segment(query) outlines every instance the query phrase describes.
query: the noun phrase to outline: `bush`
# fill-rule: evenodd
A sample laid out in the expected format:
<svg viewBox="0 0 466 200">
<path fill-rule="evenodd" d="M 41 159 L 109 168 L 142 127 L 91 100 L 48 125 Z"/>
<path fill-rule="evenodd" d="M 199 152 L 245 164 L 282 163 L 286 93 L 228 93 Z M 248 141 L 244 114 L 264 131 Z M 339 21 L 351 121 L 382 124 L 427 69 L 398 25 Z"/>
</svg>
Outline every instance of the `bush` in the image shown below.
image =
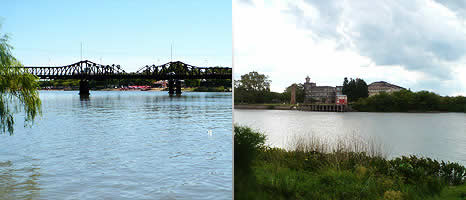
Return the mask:
<svg viewBox="0 0 466 200">
<path fill-rule="evenodd" d="M 384 192 L 384 199 L 389 200 L 402 200 L 403 198 L 402 193 L 400 191 L 396 191 L 391 190 Z"/>
<path fill-rule="evenodd" d="M 255 158 L 259 150 L 263 148 L 265 143 L 266 137 L 264 134 L 257 132 L 253 131 L 251 128 L 242 126 L 234 126 L 234 164 L 235 172 L 242 172 L 249 173 L 251 168 L 251 163 Z"/>
<path fill-rule="evenodd" d="M 426 181 L 425 178 L 432 177 L 436 179 L 440 179 L 446 183 L 450 185 L 460 185 L 465 183 L 466 175 L 466 168 L 458 163 L 453 163 L 441 161 L 441 163 L 435 160 L 428 158 L 419 158 L 413 155 L 409 157 L 404 156 L 391 160 L 390 162 L 392 169 L 392 175 L 396 175 L 404 177 L 406 182 L 412 183 L 416 183 Z"/>
<path fill-rule="evenodd" d="M 446 163 L 442 161 L 440 169 L 440 174 L 441 176 L 448 184 L 453 185 L 460 185 L 465 183 L 466 181 L 466 168 L 463 166 L 457 163 Z"/>
</svg>

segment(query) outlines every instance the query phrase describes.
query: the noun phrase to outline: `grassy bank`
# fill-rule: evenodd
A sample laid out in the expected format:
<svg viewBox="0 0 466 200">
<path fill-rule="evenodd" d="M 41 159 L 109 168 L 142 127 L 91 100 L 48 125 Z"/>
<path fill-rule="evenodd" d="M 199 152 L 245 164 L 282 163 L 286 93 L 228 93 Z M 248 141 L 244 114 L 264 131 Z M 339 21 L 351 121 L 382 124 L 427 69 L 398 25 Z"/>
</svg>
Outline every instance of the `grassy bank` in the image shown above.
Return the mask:
<svg viewBox="0 0 466 200">
<path fill-rule="evenodd" d="M 287 150 L 265 146 L 265 136 L 246 127 L 235 126 L 235 163 L 235 199 L 462 199 L 466 198 L 465 167 L 455 163 L 450 163 L 412 156 L 387 159 L 375 142 L 366 142 L 359 140 L 342 140 L 332 145 L 325 141 L 317 138 L 297 138 L 291 148 Z"/>
</svg>

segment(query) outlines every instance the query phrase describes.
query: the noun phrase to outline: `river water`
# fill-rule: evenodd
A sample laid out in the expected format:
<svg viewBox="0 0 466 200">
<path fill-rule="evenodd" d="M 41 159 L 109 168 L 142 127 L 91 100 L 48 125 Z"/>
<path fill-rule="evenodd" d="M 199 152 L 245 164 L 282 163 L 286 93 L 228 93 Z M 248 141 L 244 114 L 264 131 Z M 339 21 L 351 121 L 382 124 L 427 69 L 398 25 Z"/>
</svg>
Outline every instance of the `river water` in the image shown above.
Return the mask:
<svg viewBox="0 0 466 200">
<path fill-rule="evenodd" d="M 186 92 L 180 97 L 169 97 L 167 92 L 118 91 L 112 92 L 91 92 L 90 99 L 80 99 L 77 91 L 40 91 L 43 107 L 43 115 L 30 128 L 22 126 L 23 114 L 16 115 L 15 133 L 12 137 L 7 134 L 0 135 L 0 199 L 232 199 L 232 128 L 231 93 L 196 93 Z"/>
<path fill-rule="evenodd" d="M 332 112 L 310 112 L 283 110 L 250 110 L 234 109 L 234 120 L 235 124 L 246 125 L 251 127 L 264 133 L 268 136 L 268 145 L 285 148 L 297 138 L 296 135 L 323 138 L 330 140 L 354 135 L 369 140 L 375 140 L 389 157 L 393 157 L 403 155 L 415 155 L 426 156 L 441 160 L 457 162 L 466 166 L 466 114 L 462 113 L 375 113 L 353 112 L 340 113 Z"/>
</svg>

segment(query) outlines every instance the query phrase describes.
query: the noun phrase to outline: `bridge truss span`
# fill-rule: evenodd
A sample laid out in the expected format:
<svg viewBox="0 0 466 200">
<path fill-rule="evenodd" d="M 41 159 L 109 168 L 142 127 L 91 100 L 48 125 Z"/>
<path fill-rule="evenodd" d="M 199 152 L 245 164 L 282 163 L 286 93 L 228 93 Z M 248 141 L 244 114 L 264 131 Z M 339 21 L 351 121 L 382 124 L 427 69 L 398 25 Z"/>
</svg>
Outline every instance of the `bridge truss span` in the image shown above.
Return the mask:
<svg viewBox="0 0 466 200">
<path fill-rule="evenodd" d="M 24 67 L 25 72 L 35 75 L 42 79 L 96 79 L 100 79 L 117 78 L 127 73 L 118 65 L 103 65 L 99 64 L 86 60 L 69 65 L 56 67 L 42 66 L 38 67 L 32 66 L 28 66 Z"/>
<path fill-rule="evenodd" d="M 121 65 L 102 65 L 86 60 L 65 66 L 53 67 L 40 67 L 30 66 L 24 67 L 25 72 L 35 75 L 42 79 L 80 79 L 91 80 L 114 79 L 144 79 L 167 80 L 199 79 L 232 79 L 232 68 L 226 67 L 196 67 L 179 61 L 171 62 L 161 65 L 147 65 L 141 68 L 137 71 L 128 73 L 119 66 Z"/>
<path fill-rule="evenodd" d="M 161 80 L 180 79 L 231 79 L 232 73 L 232 69 L 227 67 L 198 67 L 183 63 L 179 61 L 171 62 L 161 65 L 156 66 L 154 65 L 149 66 L 147 65 L 139 69 L 135 74 L 141 77 L 141 78 L 160 77 Z"/>
<path fill-rule="evenodd" d="M 181 94 L 181 84 L 180 80 L 193 79 L 232 79 L 232 68 L 226 67 L 196 67 L 179 61 L 171 62 L 161 65 L 147 65 L 134 72 L 129 73 L 124 70 L 118 65 L 102 65 L 86 60 L 65 66 L 51 67 L 42 67 L 28 66 L 24 67 L 25 72 L 31 74 L 38 76 L 41 79 L 80 79 L 80 94 L 89 95 L 89 80 L 127 79 L 142 79 L 165 80 L 169 80 L 169 94 L 174 94 L 176 89 L 176 94 Z"/>
</svg>

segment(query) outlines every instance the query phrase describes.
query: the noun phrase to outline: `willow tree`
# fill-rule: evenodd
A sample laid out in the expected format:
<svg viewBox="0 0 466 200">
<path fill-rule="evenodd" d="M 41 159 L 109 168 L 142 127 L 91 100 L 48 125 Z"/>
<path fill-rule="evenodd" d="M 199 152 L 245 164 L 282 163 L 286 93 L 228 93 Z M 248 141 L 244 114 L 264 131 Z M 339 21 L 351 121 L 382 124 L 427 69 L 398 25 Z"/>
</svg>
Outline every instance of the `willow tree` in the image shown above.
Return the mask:
<svg viewBox="0 0 466 200">
<path fill-rule="evenodd" d="M 40 101 L 37 89 L 38 85 L 38 78 L 35 76 L 30 74 L 24 73 L 24 69 L 20 62 L 12 55 L 11 50 L 14 48 L 8 44 L 8 35 L 0 33 L 0 134 L 6 133 L 13 134 L 15 120 L 14 115 L 19 112 L 24 112 L 25 114 L 24 118 L 25 126 L 31 126 L 36 116 L 41 113 L 41 101 Z"/>
</svg>

